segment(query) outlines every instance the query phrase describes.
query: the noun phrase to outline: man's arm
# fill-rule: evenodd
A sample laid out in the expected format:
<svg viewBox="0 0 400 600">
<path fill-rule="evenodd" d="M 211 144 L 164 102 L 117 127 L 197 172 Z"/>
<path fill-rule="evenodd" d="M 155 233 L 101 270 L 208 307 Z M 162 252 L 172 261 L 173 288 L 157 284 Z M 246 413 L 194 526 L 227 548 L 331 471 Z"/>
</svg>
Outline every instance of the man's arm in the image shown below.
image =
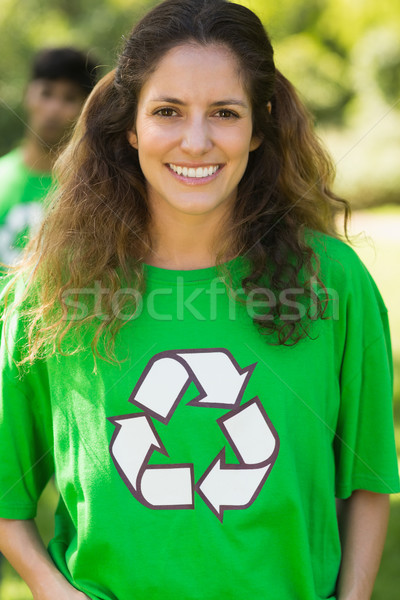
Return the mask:
<svg viewBox="0 0 400 600">
<path fill-rule="evenodd" d="M 356 490 L 347 500 L 338 500 L 338 517 L 340 534 L 342 546 L 342 560 L 337 589 L 338 600 L 370 600 L 376 576 L 378 571 L 386 535 L 390 508 L 388 495 L 375 493 L 363 490 Z"/>
<path fill-rule="evenodd" d="M 33 595 L 34 600 L 81 600 L 87 599 L 86 595 L 80 592 L 70 584 L 55 566 L 44 546 L 33 520 L 16 520 L 0 518 L 0 550 L 28 585 Z"/>
</svg>

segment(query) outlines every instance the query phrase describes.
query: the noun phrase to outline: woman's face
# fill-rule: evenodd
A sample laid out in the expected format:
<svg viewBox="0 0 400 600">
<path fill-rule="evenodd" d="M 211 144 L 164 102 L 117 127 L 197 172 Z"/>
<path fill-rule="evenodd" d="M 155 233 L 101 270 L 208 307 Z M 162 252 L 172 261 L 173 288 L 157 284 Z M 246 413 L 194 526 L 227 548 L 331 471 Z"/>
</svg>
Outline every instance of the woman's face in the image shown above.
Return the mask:
<svg viewBox="0 0 400 600">
<path fill-rule="evenodd" d="M 127 133 L 130 144 L 137 149 L 141 168 L 147 181 L 148 200 L 156 215 L 157 208 L 181 214 L 196 215 L 222 214 L 231 207 L 235 199 L 238 185 L 247 166 L 249 152 L 258 147 L 259 141 L 252 136 L 252 113 L 249 99 L 241 81 L 238 62 L 229 50 L 221 46 L 211 45 L 204 47 L 192 44 L 186 44 L 174 48 L 166 54 L 140 91 L 135 128 Z"/>
</svg>

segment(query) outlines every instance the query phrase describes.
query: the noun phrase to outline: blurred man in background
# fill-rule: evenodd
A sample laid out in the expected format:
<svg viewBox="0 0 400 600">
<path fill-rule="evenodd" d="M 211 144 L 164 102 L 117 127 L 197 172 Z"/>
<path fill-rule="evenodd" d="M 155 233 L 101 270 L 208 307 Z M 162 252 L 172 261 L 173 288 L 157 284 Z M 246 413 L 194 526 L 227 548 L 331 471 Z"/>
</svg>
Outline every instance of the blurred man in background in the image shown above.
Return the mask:
<svg viewBox="0 0 400 600">
<path fill-rule="evenodd" d="M 24 101 L 27 118 L 26 133 L 21 145 L 0 159 L 0 261 L 9 264 L 16 260 L 31 231 L 39 224 L 42 214 L 42 202 L 52 184 L 51 170 L 58 155 L 69 135 L 86 98 L 95 85 L 97 76 L 97 64 L 83 53 L 73 48 L 55 48 L 40 50 L 33 61 L 31 78 L 26 90 Z"/>
<path fill-rule="evenodd" d="M 20 145 L 0 159 L 0 262 L 11 264 L 16 260 L 30 233 L 41 222 L 43 201 L 50 189 L 53 181 L 51 173 L 55 160 L 70 134 L 86 98 L 93 88 L 97 80 L 97 63 L 78 50 L 70 47 L 42 49 L 35 57 L 32 65 L 31 76 L 25 92 L 24 103 L 27 119 L 25 136 Z"/>
<path fill-rule="evenodd" d="M 55 161 L 60 151 L 67 140 L 86 98 L 92 90 L 97 80 L 97 63 L 78 50 L 71 48 L 50 48 L 41 50 L 34 58 L 32 66 L 31 77 L 25 92 L 24 103 L 27 119 L 25 136 L 20 145 L 0 159 L 0 262 L 11 264 L 16 260 L 30 233 L 41 222 L 43 202 L 53 183 L 51 173 Z M 0 565 L 2 557 L 0 553 Z"/>
</svg>

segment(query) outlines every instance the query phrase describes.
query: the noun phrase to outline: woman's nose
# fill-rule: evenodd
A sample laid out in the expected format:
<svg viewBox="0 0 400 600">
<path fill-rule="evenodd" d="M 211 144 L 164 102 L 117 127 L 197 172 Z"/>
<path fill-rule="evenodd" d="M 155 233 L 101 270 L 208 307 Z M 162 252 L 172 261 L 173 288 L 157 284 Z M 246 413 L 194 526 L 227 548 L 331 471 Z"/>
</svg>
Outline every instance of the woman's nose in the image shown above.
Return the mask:
<svg viewBox="0 0 400 600">
<path fill-rule="evenodd" d="M 212 142 L 208 123 L 202 118 L 194 118 L 187 121 L 184 125 L 184 127 L 181 144 L 182 149 L 187 153 L 194 156 L 198 155 L 202 155 L 209 151 L 213 145 Z"/>
</svg>

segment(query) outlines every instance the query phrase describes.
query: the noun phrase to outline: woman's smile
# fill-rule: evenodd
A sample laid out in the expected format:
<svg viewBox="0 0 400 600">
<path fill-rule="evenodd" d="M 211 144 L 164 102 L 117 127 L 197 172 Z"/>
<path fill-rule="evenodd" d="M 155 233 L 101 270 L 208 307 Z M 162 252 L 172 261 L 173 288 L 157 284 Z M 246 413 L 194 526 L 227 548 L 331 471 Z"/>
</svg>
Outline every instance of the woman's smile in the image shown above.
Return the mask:
<svg viewBox="0 0 400 600">
<path fill-rule="evenodd" d="M 215 179 L 221 172 L 224 166 L 225 165 L 188 165 L 180 163 L 170 163 L 166 165 L 173 176 L 183 183 L 189 185 L 202 185 L 207 184 Z"/>
</svg>

